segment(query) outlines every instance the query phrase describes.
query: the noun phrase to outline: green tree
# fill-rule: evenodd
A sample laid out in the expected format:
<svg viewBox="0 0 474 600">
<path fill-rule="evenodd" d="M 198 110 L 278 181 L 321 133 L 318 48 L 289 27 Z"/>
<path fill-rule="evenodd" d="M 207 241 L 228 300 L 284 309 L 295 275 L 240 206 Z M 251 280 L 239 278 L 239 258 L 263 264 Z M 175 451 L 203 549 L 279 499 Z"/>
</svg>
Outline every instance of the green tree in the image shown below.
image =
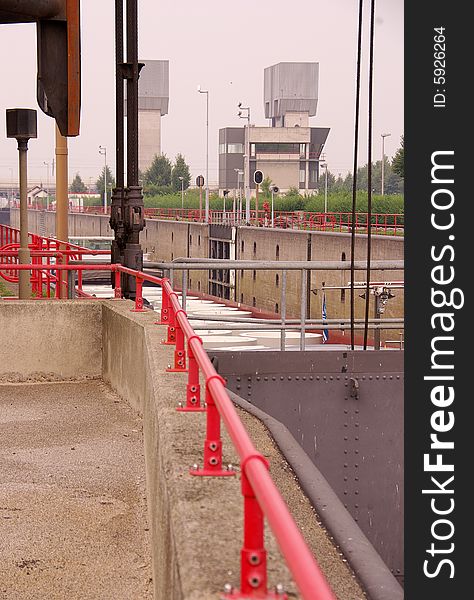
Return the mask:
<svg viewBox="0 0 474 600">
<path fill-rule="evenodd" d="M 172 166 L 170 160 L 164 155 L 159 156 L 155 154 L 152 162 L 150 166 L 143 175 L 143 179 L 144 185 L 153 185 L 161 187 L 171 185 L 171 170 Z"/>
<path fill-rule="evenodd" d="M 271 178 L 267 176 L 268 177 L 265 177 L 260 185 L 260 190 L 261 188 L 262 193 L 265 197 L 269 197 L 271 194 L 270 187 L 272 186 L 272 182 Z"/>
<path fill-rule="evenodd" d="M 111 197 L 111 191 L 114 186 L 115 188 L 115 180 L 110 169 L 107 164 L 107 166 L 103 168 L 99 177 L 96 182 L 96 188 L 98 193 L 103 197 L 104 193 L 105 179 L 104 175 L 106 170 L 107 190 L 107 197 L 109 201 Z"/>
<path fill-rule="evenodd" d="M 188 188 L 190 184 L 191 178 L 189 167 L 186 163 L 184 157 L 179 153 L 176 157 L 172 172 L 171 180 L 171 184 L 174 191 L 181 191 L 181 182 L 180 177 L 183 177 L 183 185 L 184 189 Z"/>
<path fill-rule="evenodd" d="M 87 188 L 79 174 L 77 172 L 70 186 L 69 191 L 73 193 L 83 193 L 87 191 Z"/>
<path fill-rule="evenodd" d="M 393 172 L 397 174 L 400 178 L 404 179 L 404 135 L 401 138 L 401 147 L 397 151 L 392 161 L 391 165 Z"/>
</svg>

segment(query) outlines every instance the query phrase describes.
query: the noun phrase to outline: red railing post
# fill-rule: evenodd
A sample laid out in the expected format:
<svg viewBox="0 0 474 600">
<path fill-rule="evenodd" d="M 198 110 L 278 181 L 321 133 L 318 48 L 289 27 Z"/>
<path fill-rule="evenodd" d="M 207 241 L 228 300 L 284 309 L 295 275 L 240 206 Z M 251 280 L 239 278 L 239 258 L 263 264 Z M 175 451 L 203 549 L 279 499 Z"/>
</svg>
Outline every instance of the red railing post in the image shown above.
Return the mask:
<svg viewBox="0 0 474 600">
<path fill-rule="evenodd" d="M 213 375 L 207 378 L 205 395 L 207 408 L 206 437 L 204 444 L 204 463 L 202 469 L 195 465 L 190 470 L 190 474 L 196 476 L 231 476 L 235 475 L 235 471 L 231 469 L 224 469 L 222 463 L 222 443 L 220 431 L 220 415 L 208 386 L 210 381 L 215 378 L 218 379 L 225 385 L 223 378 L 218 375 Z"/>
<path fill-rule="evenodd" d="M 186 366 L 186 356 L 185 343 L 184 333 L 180 325 L 178 317 L 182 312 L 186 317 L 186 313 L 181 309 L 175 313 L 175 334 L 176 344 L 174 354 L 174 367 L 170 367 L 166 370 L 169 372 L 183 372 L 187 371 Z"/>
<path fill-rule="evenodd" d="M 195 339 L 202 344 L 201 338 L 196 335 L 194 335 L 188 339 L 188 382 L 186 388 L 186 402 L 185 406 L 180 406 L 175 410 L 182 412 L 201 412 L 206 410 L 206 408 L 200 404 L 201 388 L 199 381 L 199 367 L 196 359 L 193 353 L 192 348 L 191 341 Z"/>
<path fill-rule="evenodd" d="M 122 295 L 121 284 L 121 273 L 119 269 L 117 268 L 114 275 L 115 279 L 115 283 L 114 296 L 116 298 L 121 299 Z"/>
<path fill-rule="evenodd" d="M 60 269 L 56 269 L 55 280 L 55 296 L 56 300 L 61 298 L 62 276 L 62 270 Z M 63 264 L 63 259 L 62 255 L 58 255 L 56 259 L 56 263 L 58 266 Z"/>
<path fill-rule="evenodd" d="M 169 322 L 170 302 L 168 289 L 166 284 L 170 281 L 167 279 L 163 279 L 162 290 L 162 305 L 160 313 L 160 321 L 157 323 L 167 325 Z"/>
<path fill-rule="evenodd" d="M 144 281 L 142 277 L 136 276 L 136 285 L 135 304 L 135 308 L 130 310 L 133 312 L 146 312 L 146 309 L 143 308 L 143 299 L 142 295 L 143 281 Z"/>
<path fill-rule="evenodd" d="M 162 344 L 169 345 L 175 345 L 176 341 L 176 326 L 175 313 L 173 305 L 171 301 L 171 296 L 173 295 L 177 298 L 176 292 L 172 292 L 168 297 L 169 303 L 168 322 L 167 335 L 167 339 L 162 341 Z"/>
<path fill-rule="evenodd" d="M 78 271 L 78 285 L 77 283 L 78 290 L 82 291 L 83 287 L 83 272 L 80 268 Z M 82 254 L 79 254 L 78 257 L 79 260 L 82 260 L 83 256 Z"/>
<path fill-rule="evenodd" d="M 245 473 L 245 468 L 246 462 L 242 466 L 241 486 L 244 499 L 244 542 L 241 551 L 241 587 L 240 591 L 243 596 L 258 596 L 267 595 L 267 555 L 264 544 L 264 516 L 250 484 Z M 268 470 L 268 463 L 262 458 Z"/>
</svg>

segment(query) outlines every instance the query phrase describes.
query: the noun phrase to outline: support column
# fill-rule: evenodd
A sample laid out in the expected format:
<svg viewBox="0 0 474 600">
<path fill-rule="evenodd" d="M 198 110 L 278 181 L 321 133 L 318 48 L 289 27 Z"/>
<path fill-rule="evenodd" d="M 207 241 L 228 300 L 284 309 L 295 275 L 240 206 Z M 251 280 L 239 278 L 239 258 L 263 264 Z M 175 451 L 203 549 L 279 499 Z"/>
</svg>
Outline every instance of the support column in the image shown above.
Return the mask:
<svg viewBox="0 0 474 600">
<path fill-rule="evenodd" d="M 56 147 L 55 151 L 56 157 L 56 236 L 58 240 L 64 241 L 68 242 L 68 151 L 67 138 L 62 136 L 56 124 Z M 58 273 L 59 281 L 59 297 L 63 298 L 66 297 L 66 276 L 64 271 Z M 58 249 L 66 249 L 61 247 Z"/>
<path fill-rule="evenodd" d="M 29 264 L 31 261 L 30 252 L 28 248 L 28 216 L 27 193 L 27 159 L 28 139 L 18 139 L 19 162 L 20 206 L 20 247 L 18 253 L 20 264 Z M 31 299 L 30 271 L 24 270 L 19 270 L 19 299 Z"/>
</svg>

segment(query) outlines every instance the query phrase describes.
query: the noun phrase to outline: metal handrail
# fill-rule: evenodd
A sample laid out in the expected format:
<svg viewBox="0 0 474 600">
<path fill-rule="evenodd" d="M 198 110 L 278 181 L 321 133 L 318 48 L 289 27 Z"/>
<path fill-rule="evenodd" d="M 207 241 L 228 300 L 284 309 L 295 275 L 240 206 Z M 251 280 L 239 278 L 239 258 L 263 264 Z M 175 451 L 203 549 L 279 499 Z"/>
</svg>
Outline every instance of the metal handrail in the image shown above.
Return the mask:
<svg viewBox="0 0 474 600">
<path fill-rule="evenodd" d="M 172 338 L 175 345 L 175 371 L 188 371 L 187 406 L 189 410 L 207 410 L 207 430 L 204 453 L 206 463 L 201 471 L 195 470 L 192 475 L 231 475 L 232 471 L 222 472 L 222 445 L 219 422 L 222 419 L 241 461 L 242 481 L 242 493 L 244 497 L 244 544 L 241 554 L 241 577 L 239 597 L 261 598 L 267 595 L 266 553 L 263 536 L 263 517 L 267 519 L 304 600 L 337 600 L 268 472 L 268 461 L 255 448 L 225 388 L 224 381 L 217 373 L 202 345 L 202 341 L 195 333 L 168 280 L 130 269 L 119 264 L 101 265 L 80 265 L 58 264 L 46 268 L 66 271 L 83 270 L 98 270 L 115 272 L 116 281 L 116 296 L 121 297 L 120 278 L 122 273 L 136 278 L 135 312 L 143 312 L 142 284 L 147 281 L 161 285 L 164 298 L 161 323 L 168 325 L 168 341 Z M 0 264 L 0 270 L 8 269 L 33 271 L 43 269 L 45 265 L 31 264 Z M 199 396 L 199 369 L 205 378 L 206 408 L 196 405 L 196 400 Z M 186 359 L 185 342 L 188 350 L 189 369 L 186 369 Z M 194 369 L 190 364 L 194 360 Z"/>
</svg>

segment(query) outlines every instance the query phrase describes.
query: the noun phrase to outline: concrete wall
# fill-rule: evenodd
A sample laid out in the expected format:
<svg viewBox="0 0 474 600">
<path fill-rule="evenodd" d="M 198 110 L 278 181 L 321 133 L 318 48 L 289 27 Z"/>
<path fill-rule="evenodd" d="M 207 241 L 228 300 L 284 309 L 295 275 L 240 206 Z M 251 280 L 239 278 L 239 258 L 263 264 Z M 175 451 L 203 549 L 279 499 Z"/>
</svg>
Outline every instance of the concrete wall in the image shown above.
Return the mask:
<svg viewBox="0 0 474 600">
<path fill-rule="evenodd" d="M 0 300 L 0 330 L 1 334 L 0 355 L 0 380 L 23 381 L 29 378 L 50 380 L 59 379 L 97 377 L 101 375 L 101 356 L 102 350 L 101 327 L 101 308 L 99 304 L 91 301 L 57 301 L 53 302 Z"/>
<path fill-rule="evenodd" d="M 160 156 L 161 152 L 161 110 L 139 110 L 138 114 L 139 130 L 139 169 L 143 174 L 151 165 L 155 155 Z"/>
<path fill-rule="evenodd" d="M 147 496 L 153 553 L 154 596 L 156 600 L 216 599 L 227 581 L 233 586 L 239 585 L 239 557 L 242 540 L 242 499 L 239 477 L 205 478 L 190 476 L 188 470 L 192 464 L 201 462 L 205 435 L 205 415 L 201 413 L 188 414 L 175 411 L 179 401 L 185 401 L 186 375 L 166 373 L 165 368 L 171 361 L 174 348 L 160 344 L 165 335 L 165 327 L 153 324 L 157 316 L 148 312 L 140 314 L 130 312 L 131 302 L 103 302 L 103 378 L 143 415 L 147 480 Z M 274 446 L 267 431 L 255 418 L 242 412 L 241 416 L 257 448 L 270 459 L 272 475 L 309 543 L 340 600 L 364 597 L 362 592 L 325 532 L 316 525 L 316 519 L 286 463 Z M 299 597 L 272 534 L 266 530 L 270 587 L 280 582 L 292 598 Z M 227 434 L 223 432 L 224 460 L 238 466 L 238 460 Z M 310 512 L 299 513 L 309 508 Z"/>
<path fill-rule="evenodd" d="M 277 249 L 281 260 L 335 260 L 350 259 L 350 233 L 317 232 L 249 227 L 240 227 L 236 234 L 236 258 L 246 260 L 277 260 Z M 162 221 L 147 219 L 145 229 L 141 234 L 141 241 L 144 251 L 150 253 L 151 260 L 166 261 L 179 257 L 205 258 L 209 256 L 209 238 L 208 227 L 204 224 L 175 221 Z M 243 272 L 236 273 L 236 301 L 268 311 L 277 312 L 281 310 L 281 273 L 266 271 L 256 271 L 255 278 L 251 271 Z M 314 318 L 321 318 L 322 293 L 318 289 L 324 281 L 326 286 L 347 285 L 350 278 L 350 272 L 312 272 L 309 287 L 317 292 L 308 294 L 308 315 Z M 69 216 L 70 235 L 112 235 L 107 216 L 74 214 Z M 393 260 L 404 259 L 404 239 L 400 237 L 376 235 L 372 237 L 372 260 Z M 350 290 L 326 290 L 327 313 L 329 318 L 350 317 Z M 301 279 L 298 273 L 288 273 L 287 317 L 300 317 Z M 393 290 L 396 297 L 388 302 L 385 317 L 395 317 L 403 315 L 404 289 Z M 208 292 L 207 271 L 195 272 L 191 276 L 190 290 Z M 54 223 L 54 214 L 29 210 L 30 230 L 39 232 L 41 215 L 45 215 L 46 223 Z M 372 272 L 371 281 L 395 281 L 404 279 L 403 272 Z M 361 234 L 356 237 L 356 260 L 363 260 L 366 256 L 367 237 Z M 355 301 L 356 318 L 363 318 L 365 310 L 365 302 L 360 297 L 364 290 L 356 290 Z M 396 329 L 382 332 L 382 340 L 398 340 L 400 332 Z M 13 226 L 17 226 L 18 210 L 12 209 Z M 359 271 L 356 275 L 356 281 L 365 281 L 365 272 Z M 175 282 L 181 286 L 180 272 L 175 272 Z M 373 316 L 373 296 L 370 302 L 369 316 Z"/>
<path fill-rule="evenodd" d="M 143 417 L 147 496 L 153 567 L 154 596 L 156 600 L 211 600 L 218 597 L 226 582 L 238 587 L 243 527 L 243 505 L 240 477 L 204 478 L 190 476 L 189 466 L 202 461 L 206 424 L 205 413 L 186 414 L 175 411 L 179 401 L 185 400 L 187 375 L 166 372 L 166 365 L 171 362 L 174 348 L 160 344 L 165 335 L 165 327 L 155 324 L 156 314 L 152 312 L 132 313 L 131 301 L 0 301 L 0 329 L 2 336 L 0 355 L 0 380 L 11 382 L 30 380 L 94 377 L 100 376 Z M 273 478 L 322 569 L 340 600 L 363 598 L 363 592 L 325 530 L 319 524 L 312 507 L 294 479 L 293 474 L 263 425 L 254 417 L 241 410 L 240 416 L 257 449 L 269 459 Z M 299 595 L 268 527 L 265 537 L 270 588 L 280 582 L 291 597 L 297 599 Z M 223 431 L 224 462 L 238 465 L 239 461 L 228 435 Z"/>
</svg>

